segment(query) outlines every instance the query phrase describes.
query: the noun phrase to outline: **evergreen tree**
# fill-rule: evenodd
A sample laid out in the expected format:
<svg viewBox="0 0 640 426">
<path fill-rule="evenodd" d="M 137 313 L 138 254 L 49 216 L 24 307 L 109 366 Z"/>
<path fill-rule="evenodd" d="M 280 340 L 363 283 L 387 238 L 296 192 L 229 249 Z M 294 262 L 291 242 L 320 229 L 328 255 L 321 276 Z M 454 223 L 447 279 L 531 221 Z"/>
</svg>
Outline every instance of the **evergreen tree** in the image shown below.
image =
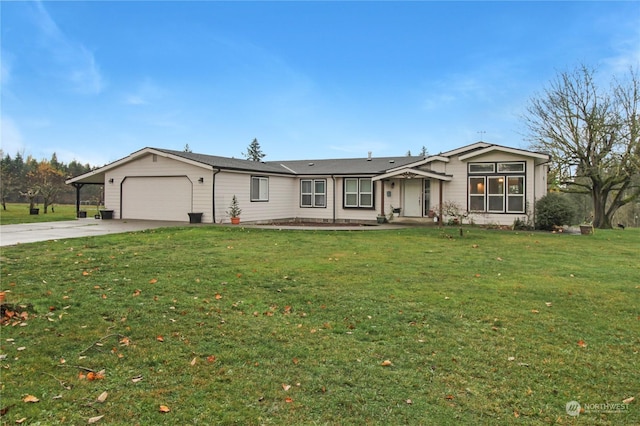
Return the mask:
<svg viewBox="0 0 640 426">
<path fill-rule="evenodd" d="M 262 152 L 259 142 L 256 137 L 251 143 L 247 149 L 246 153 L 242 154 L 249 160 L 258 162 L 263 160 L 262 159 L 267 155 Z"/>
</svg>

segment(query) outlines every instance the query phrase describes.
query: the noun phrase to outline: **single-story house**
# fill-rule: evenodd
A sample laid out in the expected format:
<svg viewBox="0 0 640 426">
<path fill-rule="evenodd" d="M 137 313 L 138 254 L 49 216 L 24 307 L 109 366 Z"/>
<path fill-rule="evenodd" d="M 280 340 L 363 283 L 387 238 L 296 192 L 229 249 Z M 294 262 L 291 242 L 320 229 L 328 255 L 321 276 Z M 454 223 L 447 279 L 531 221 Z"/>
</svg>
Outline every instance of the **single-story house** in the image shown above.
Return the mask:
<svg viewBox="0 0 640 426">
<path fill-rule="evenodd" d="M 200 213 L 203 223 L 229 223 L 227 212 L 234 194 L 240 204 L 242 222 L 261 223 L 286 220 L 333 222 L 376 222 L 378 215 L 404 217 L 447 220 L 446 213 L 440 207 L 453 204 L 468 212 L 475 223 L 509 225 L 516 219 L 534 213 L 534 202 L 547 193 L 548 155 L 484 142 L 477 143 L 430 156 L 374 157 L 356 158 L 261 162 L 156 148 L 144 148 L 124 158 L 66 181 L 76 188 L 79 212 L 81 188 L 87 184 L 104 185 L 104 203 L 106 208 L 113 211 L 113 218 L 179 221 L 189 221 L 189 213 Z"/>
</svg>

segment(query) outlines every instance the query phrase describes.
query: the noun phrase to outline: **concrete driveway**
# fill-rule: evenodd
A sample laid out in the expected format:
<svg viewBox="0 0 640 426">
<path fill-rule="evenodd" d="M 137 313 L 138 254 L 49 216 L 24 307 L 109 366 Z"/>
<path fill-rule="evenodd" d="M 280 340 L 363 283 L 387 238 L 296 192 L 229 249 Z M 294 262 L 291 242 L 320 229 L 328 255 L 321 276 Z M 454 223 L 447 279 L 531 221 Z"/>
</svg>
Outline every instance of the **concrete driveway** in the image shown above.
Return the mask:
<svg viewBox="0 0 640 426">
<path fill-rule="evenodd" d="M 104 220 L 91 218 L 66 221 L 34 223 L 25 224 L 5 225 L 0 226 L 0 246 L 9 246 L 18 244 L 72 238 L 130 232 L 172 226 L 187 226 L 188 222 L 147 221 L 143 220 Z"/>
</svg>

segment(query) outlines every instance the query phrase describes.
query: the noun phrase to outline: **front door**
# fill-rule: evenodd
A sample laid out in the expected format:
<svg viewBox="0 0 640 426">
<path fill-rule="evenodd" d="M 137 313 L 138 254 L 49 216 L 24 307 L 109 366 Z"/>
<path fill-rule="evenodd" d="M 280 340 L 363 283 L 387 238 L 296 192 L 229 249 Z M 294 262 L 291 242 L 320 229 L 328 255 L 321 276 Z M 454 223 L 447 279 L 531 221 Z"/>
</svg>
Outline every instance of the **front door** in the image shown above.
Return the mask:
<svg viewBox="0 0 640 426">
<path fill-rule="evenodd" d="M 423 179 L 406 179 L 404 182 L 404 197 L 403 216 L 416 217 L 422 217 L 422 207 Z"/>
</svg>

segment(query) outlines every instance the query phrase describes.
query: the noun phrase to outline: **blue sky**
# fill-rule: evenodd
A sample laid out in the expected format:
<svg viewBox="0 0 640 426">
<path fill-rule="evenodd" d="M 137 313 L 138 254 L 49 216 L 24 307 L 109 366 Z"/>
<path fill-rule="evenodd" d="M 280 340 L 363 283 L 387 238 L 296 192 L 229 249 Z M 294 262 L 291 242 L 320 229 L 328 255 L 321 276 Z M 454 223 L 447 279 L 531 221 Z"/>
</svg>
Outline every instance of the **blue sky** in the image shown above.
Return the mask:
<svg viewBox="0 0 640 426">
<path fill-rule="evenodd" d="M 59 160 L 103 165 L 147 146 L 182 150 L 187 143 L 194 152 L 240 158 L 253 138 L 257 138 L 268 160 L 312 159 L 375 156 L 417 154 L 423 145 L 433 154 L 481 140 L 516 147 L 526 147 L 521 117 L 529 99 L 541 93 L 558 72 L 570 70 L 581 63 L 597 68 L 606 81 L 640 65 L 640 2 L 180 2 L 1 2 L 1 139 L 3 151 L 13 156 L 18 152 L 43 160 L 56 152 Z"/>
</svg>

